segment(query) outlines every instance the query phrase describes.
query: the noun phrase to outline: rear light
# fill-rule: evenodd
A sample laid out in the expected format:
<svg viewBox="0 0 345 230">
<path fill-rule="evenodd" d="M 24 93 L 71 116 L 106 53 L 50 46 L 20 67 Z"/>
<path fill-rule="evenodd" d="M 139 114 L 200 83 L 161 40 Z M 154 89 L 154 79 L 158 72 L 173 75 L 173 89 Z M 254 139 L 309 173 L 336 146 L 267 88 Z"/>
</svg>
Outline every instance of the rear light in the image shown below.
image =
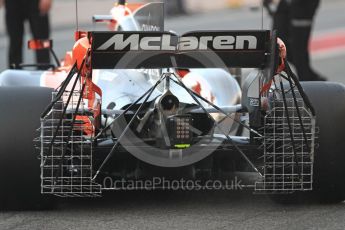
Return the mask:
<svg viewBox="0 0 345 230">
<path fill-rule="evenodd" d="M 169 136 L 171 140 L 171 147 L 174 148 L 189 148 L 192 143 L 193 136 L 192 135 L 191 129 L 193 121 L 192 117 L 189 115 L 178 115 L 176 116 L 172 116 L 168 118 L 168 126 Z"/>
</svg>

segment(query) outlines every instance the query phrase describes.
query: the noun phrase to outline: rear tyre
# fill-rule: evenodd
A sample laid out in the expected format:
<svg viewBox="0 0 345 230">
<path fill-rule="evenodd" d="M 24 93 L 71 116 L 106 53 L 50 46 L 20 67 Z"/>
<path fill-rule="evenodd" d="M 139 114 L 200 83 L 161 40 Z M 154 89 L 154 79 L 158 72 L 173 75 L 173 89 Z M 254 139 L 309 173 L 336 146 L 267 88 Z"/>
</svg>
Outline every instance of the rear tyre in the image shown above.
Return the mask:
<svg viewBox="0 0 345 230">
<path fill-rule="evenodd" d="M 320 131 L 318 135 L 317 143 L 319 144 L 319 148 L 315 148 L 314 181 L 314 188 L 316 197 L 322 202 L 338 203 L 345 199 L 345 139 L 344 135 L 345 125 L 345 86 L 342 84 L 327 82 L 306 82 L 301 84 L 310 99 L 316 111 L 317 120 L 316 124 Z"/>
<path fill-rule="evenodd" d="M 39 153 L 35 150 L 33 140 L 40 134 L 36 131 L 40 124 L 40 114 L 51 100 L 52 89 L 37 87 L 0 87 L 0 176 L 0 209 L 8 209 L 12 210 L 25 209 L 44 209 L 54 207 L 54 200 L 47 197 L 42 196 L 40 190 L 40 166 Z"/>
<path fill-rule="evenodd" d="M 291 203 L 309 202 L 311 199 L 323 203 L 337 203 L 342 202 L 345 198 L 345 138 L 344 134 L 345 126 L 345 86 L 342 84 L 327 82 L 302 82 L 302 87 L 309 98 L 316 112 L 316 126 L 319 130 L 316 141 L 318 147 L 315 148 L 313 178 L 313 192 L 298 192 L 288 195 L 270 195 L 273 201 L 284 204 Z"/>
</svg>

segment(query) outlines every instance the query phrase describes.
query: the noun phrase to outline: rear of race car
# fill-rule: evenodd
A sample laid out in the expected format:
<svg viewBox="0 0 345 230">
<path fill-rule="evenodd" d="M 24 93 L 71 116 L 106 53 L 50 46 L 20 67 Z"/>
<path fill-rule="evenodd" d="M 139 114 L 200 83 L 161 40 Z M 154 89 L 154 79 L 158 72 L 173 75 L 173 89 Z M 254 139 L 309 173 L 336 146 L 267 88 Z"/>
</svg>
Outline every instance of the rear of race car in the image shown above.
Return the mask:
<svg viewBox="0 0 345 230">
<path fill-rule="evenodd" d="M 56 93 L 55 98 L 43 117 L 42 130 L 48 129 L 48 134 L 41 133 L 41 151 L 43 192 L 64 195 L 75 195 L 80 196 L 100 193 L 105 180 L 146 180 L 154 178 L 162 178 L 202 180 L 222 179 L 229 175 L 236 175 L 240 172 L 254 173 L 256 180 L 243 185 L 261 192 L 291 192 L 297 190 L 311 190 L 315 134 L 315 119 L 312 108 L 305 95 L 293 80 L 282 82 L 283 77 L 278 76 L 272 77 L 275 72 L 274 61 L 276 46 L 271 44 L 277 40 L 267 31 L 204 31 L 189 33 L 180 37 L 166 32 L 90 32 L 87 38 L 91 41 L 89 54 L 81 63 L 78 76 L 84 82 L 78 90 L 64 91 L 63 87 Z M 135 102 L 116 107 L 117 101 L 112 101 L 106 108 L 99 111 L 101 99 L 95 101 L 92 83 L 87 84 L 92 72 L 83 66 L 94 69 L 164 69 L 157 80 Z M 242 101 L 230 106 L 219 106 L 206 99 L 186 86 L 178 73 L 178 69 L 189 69 L 192 73 L 194 68 L 220 68 L 224 67 L 254 67 L 259 69 L 250 75 L 244 85 Z M 226 120 L 231 120 L 234 125 L 227 130 L 224 124 Z M 130 83 L 122 87 L 129 91 L 136 83 Z M 77 126 L 78 117 L 85 117 L 83 124 Z M 264 91 L 264 86 L 272 82 L 276 83 Z M 92 132 L 86 136 L 85 127 L 91 128 Z M 248 130 L 249 135 L 243 135 L 242 129 Z M 56 117 L 60 117 L 55 125 L 51 125 Z M 214 114 L 223 114 L 222 120 Z M 63 130 L 65 121 L 69 125 Z M 61 106 L 58 110 L 54 109 L 57 105 Z M 123 89 L 113 88 L 118 91 Z"/>
<path fill-rule="evenodd" d="M 345 112 L 339 107 L 345 96 L 345 89 L 343 85 L 332 83 L 300 83 L 291 70 L 284 56 L 284 46 L 277 39 L 275 32 L 260 30 L 256 31 L 195 31 L 179 36 L 172 32 L 139 31 L 82 32 L 72 51 L 74 59 L 64 80 L 53 92 L 44 88 L 0 87 L 2 119 L 1 144 L 1 183 L 7 184 L 0 191 L 1 198 L 10 197 L 12 192 L 23 201 L 35 193 L 35 204 L 46 204 L 46 197 L 90 197 L 101 196 L 104 190 L 153 189 L 240 189 L 249 188 L 258 193 L 267 193 L 278 202 L 297 200 L 296 194 L 311 195 L 310 190 L 322 201 L 338 202 L 344 200 L 345 186 L 338 178 L 344 176 L 341 131 L 345 124 L 341 118 Z M 256 68 L 246 78 L 242 86 L 226 71 L 230 68 Z M 31 116 L 21 116 L 24 112 L 41 118 L 40 134 L 34 141 L 40 156 L 38 161 L 31 144 L 35 134 Z M 122 29 L 131 28 L 136 25 L 129 13 L 124 21 L 116 21 Z M 18 134 L 17 125 L 28 131 Z M 9 199 L 1 199 L 0 204 L 7 205 Z M 32 106 L 37 101 L 37 107 Z"/>
</svg>

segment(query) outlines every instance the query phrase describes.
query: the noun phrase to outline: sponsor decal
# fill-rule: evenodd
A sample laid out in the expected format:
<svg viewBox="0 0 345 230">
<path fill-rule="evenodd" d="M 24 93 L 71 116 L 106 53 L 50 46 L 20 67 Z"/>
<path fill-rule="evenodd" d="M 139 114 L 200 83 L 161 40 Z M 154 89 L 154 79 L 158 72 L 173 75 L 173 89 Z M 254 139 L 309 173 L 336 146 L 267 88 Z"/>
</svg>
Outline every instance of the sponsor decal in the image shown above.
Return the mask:
<svg viewBox="0 0 345 230">
<path fill-rule="evenodd" d="M 177 44 L 174 44 L 175 36 L 168 34 L 164 34 L 157 36 L 140 36 L 140 34 L 132 34 L 126 38 L 124 34 L 115 34 L 95 50 L 102 51 L 110 49 L 116 51 L 128 50 L 133 51 L 141 50 L 144 51 L 179 51 L 210 50 L 256 50 L 258 45 L 258 41 L 256 37 L 251 35 L 243 35 L 233 36 L 229 35 L 215 36 L 183 36 L 178 39 Z"/>
<path fill-rule="evenodd" d="M 142 31 L 161 31 L 161 28 L 159 26 L 153 25 L 143 24 L 141 27 Z"/>
</svg>

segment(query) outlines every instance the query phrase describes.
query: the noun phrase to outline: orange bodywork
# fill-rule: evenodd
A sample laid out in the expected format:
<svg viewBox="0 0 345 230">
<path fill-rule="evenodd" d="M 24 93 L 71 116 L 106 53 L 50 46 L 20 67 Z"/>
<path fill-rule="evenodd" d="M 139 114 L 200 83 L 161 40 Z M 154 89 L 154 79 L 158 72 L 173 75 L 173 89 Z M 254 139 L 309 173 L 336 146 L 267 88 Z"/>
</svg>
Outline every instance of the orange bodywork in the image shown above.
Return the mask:
<svg viewBox="0 0 345 230">
<path fill-rule="evenodd" d="M 100 127 L 101 105 L 102 91 L 97 85 L 93 83 L 92 78 L 92 74 L 90 54 L 91 44 L 87 36 L 87 32 L 81 32 L 77 31 L 76 34 L 79 38 L 75 43 L 72 50 L 67 52 L 64 59 L 61 63 L 61 67 L 56 68 L 52 71 L 47 71 L 42 74 L 41 78 L 41 82 L 44 86 L 52 88 L 57 88 L 66 78 L 66 77 L 76 62 L 77 68 L 80 73 L 80 80 L 76 87 L 80 89 L 85 82 L 85 88 L 83 93 L 82 98 L 87 100 L 87 105 L 89 110 L 92 111 L 95 123 L 94 121 L 92 124 L 88 116 L 84 116 L 78 115 L 75 120 L 80 121 L 75 124 L 78 130 L 83 130 L 84 134 L 89 135 L 94 135 L 96 130 Z M 67 86 L 66 90 L 71 90 L 71 86 Z"/>
<path fill-rule="evenodd" d="M 285 70 L 285 60 L 287 56 L 287 49 L 285 43 L 279 38 L 277 38 L 277 42 L 279 50 L 279 53 L 280 63 L 276 71 L 276 74 L 278 74 Z M 270 88 L 273 82 L 273 79 L 270 80 L 270 81 L 262 86 L 260 93 L 262 95 L 267 92 Z"/>
<path fill-rule="evenodd" d="M 120 17 L 123 16 L 127 16 L 131 14 L 136 11 L 136 10 L 146 4 L 142 3 L 127 3 L 125 6 L 116 4 L 115 5 L 113 9 L 111 11 L 112 13 L 115 9 L 120 8 L 118 9 L 124 8 L 124 15 L 120 15 Z M 116 18 L 119 17 L 116 15 L 112 15 L 113 17 L 112 21 L 109 22 L 108 26 L 109 30 L 113 30 L 112 31 L 116 29 L 118 23 Z"/>
<path fill-rule="evenodd" d="M 77 67 L 81 74 L 81 84 L 85 84 L 85 88 L 83 98 L 88 100 L 88 107 L 93 113 L 95 119 L 94 125 L 96 129 L 100 127 L 99 120 L 101 113 L 101 103 L 102 91 L 97 85 L 93 83 L 92 78 L 92 73 L 90 53 L 91 45 L 89 38 L 84 36 L 77 40 L 73 48 L 72 53 L 72 57 L 73 63 L 77 63 Z"/>
<path fill-rule="evenodd" d="M 144 5 L 144 3 L 128 3 L 127 2 L 126 7 L 132 12 L 136 11 L 136 10 Z M 128 15 L 128 14 L 129 13 L 125 14 Z"/>
<path fill-rule="evenodd" d="M 85 135 L 90 136 L 94 135 L 94 127 L 88 116 L 76 116 L 76 121 L 80 121 L 75 124 L 76 128 L 81 130 L 84 134 Z"/>
</svg>

